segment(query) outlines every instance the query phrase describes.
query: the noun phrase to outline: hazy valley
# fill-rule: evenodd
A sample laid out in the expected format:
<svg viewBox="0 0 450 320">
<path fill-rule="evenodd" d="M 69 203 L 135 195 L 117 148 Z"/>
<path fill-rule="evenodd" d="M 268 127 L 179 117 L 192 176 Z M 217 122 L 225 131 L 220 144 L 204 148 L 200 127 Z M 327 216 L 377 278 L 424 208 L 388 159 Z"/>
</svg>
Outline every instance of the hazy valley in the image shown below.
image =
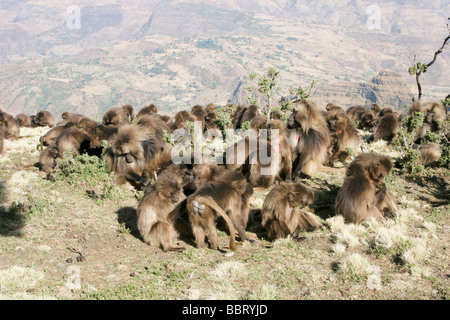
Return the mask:
<svg viewBox="0 0 450 320">
<path fill-rule="evenodd" d="M 240 84 L 245 89 L 245 79 L 251 71 L 260 73 L 272 66 L 281 71 L 280 94 L 287 94 L 289 87 L 306 86 L 313 80 L 317 80 L 317 90 L 314 97 L 319 103 L 334 102 L 346 106 L 369 102 L 369 95 L 356 88 L 370 82 L 383 70 L 388 69 L 398 74 L 400 83 L 393 82 L 393 87 L 402 87 L 399 106 L 405 104 L 405 99 L 417 93 L 413 77 L 409 76 L 408 71 L 416 54 L 418 61 L 429 62 L 447 34 L 445 14 L 450 7 L 446 1 L 436 1 L 430 4 L 419 1 L 348 1 L 338 4 L 328 1 L 254 1 L 244 2 L 212 1 L 134 1 L 124 4 L 117 4 L 113 1 L 100 1 L 94 6 L 88 1 L 79 1 L 81 29 L 70 29 L 66 23 L 72 14 L 66 10 L 72 3 L 66 1 L 56 4 L 45 1 L 3 1 L 0 7 L 4 19 L 0 29 L 0 59 L 2 66 L 0 77 L 0 107 L 7 112 L 32 114 L 44 108 L 59 114 L 65 110 L 80 112 L 90 116 L 101 114 L 110 107 L 129 103 L 139 108 L 150 102 L 155 103 L 160 110 L 169 113 L 195 105 L 213 102 L 220 105 L 229 101 Z M 449 66 L 449 51 L 444 51 L 435 64 L 422 78 L 425 98 L 444 98 L 448 93 L 450 80 L 445 71 Z M 380 10 L 380 29 L 369 30 L 367 23 L 370 16 L 366 9 L 375 4 Z M 383 105 L 391 104 L 397 94 L 396 89 L 387 94 L 392 98 L 376 101 Z M 390 90 L 387 84 L 383 90 Z"/>
</svg>

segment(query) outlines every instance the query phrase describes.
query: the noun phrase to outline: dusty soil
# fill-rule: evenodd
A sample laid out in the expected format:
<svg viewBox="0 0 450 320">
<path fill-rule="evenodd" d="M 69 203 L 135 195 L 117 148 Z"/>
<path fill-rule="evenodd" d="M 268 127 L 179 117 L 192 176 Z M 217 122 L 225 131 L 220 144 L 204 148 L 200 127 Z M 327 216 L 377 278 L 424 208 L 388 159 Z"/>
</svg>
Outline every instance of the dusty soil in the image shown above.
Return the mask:
<svg viewBox="0 0 450 320">
<path fill-rule="evenodd" d="M 36 150 L 39 137 L 49 128 L 21 129 L 22 138 L 17 141 L 5 141 L 6 152 L 0 159 L 0 299 L 194 299 L 271 299 L 284 300 L 307 299 L 417 299 L 436 300 L 450 298 L 449 248 L 450 175 L 447 169 L 429 169 L 427 174 L 416 179 L 403 177 L 395 169 L 388 181 L 388 186 L 399 208 L 398 216 L 380 223 L 373 221 L 358 226 L 345 224 L 333 214 L 333 202 L 343 180 L 344 171 L 338 168 L 330 172 L 323 172 L 316 178 L 302 181 L 322 193 L 313 206 L 325 226 L 321 230 L 303 233 L 300 242 L 290 239 L 268 242 L 258 232 L 258 211 L 268 190 L 256 191 L 252 200 L 255 224 L 248 227 L 249 241 L 240 246 L 235 254 L 227 249 L 228 236 L 224 231 L 219 232 L 220 250 L 196 249 L 191 239 L 181 239 L 177 243 L 187 249 L 180 253 L 166 253 L 142 243 L 136 228 L 136 210 L 139 194 L 122 188 L 110 198 L 101 200 L 91 195 L 99 192 L 101 185 L 88 185 L 80 181 L 48 181 L 45 174 L 30 165 L 37 161 L 39 154 Z"/>
</svg>

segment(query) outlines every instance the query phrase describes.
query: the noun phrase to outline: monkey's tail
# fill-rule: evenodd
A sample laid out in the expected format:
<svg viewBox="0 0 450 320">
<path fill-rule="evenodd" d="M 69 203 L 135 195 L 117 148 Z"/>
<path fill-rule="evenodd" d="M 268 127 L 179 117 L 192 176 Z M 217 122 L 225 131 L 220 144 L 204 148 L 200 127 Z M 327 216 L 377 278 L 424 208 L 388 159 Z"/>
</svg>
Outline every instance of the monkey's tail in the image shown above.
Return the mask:
<svg viewBox="0 0 450 320">
<path fill-rule="evenodd" d="M 227 214 L 225 213 L 223 209 L 219 207 L 215 200 L 212 197 L 208 196 L 196 196 L 196 200 L 203 203 L 208 206 L 219 214 L 220 214 L 227 224 L 230 234 L 230 242 L 229 246 L 232 251 L 236 251 L 237 249 L 235 238 L 236 231 L 231 220 Z"/>
<path fill-rule="evenodd" d="M 40 141 L 39 148 L 38 150 L 43 151 L 44 136 L 42 136 L 41 138 L 40 136 L 39 143 Z"/>
</svg>

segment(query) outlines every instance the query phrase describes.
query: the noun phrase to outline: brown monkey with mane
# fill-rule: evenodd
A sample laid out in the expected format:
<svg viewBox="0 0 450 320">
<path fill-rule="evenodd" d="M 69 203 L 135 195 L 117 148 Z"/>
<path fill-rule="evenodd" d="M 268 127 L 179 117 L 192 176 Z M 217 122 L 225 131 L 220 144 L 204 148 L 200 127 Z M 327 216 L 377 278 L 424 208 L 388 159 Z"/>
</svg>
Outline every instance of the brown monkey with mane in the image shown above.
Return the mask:
<svg viewBox="0 0 450 320">
<path fill-rule="evenodd" d="M 116 174 L 118 184 L 129 182 L 136 187 L 146 186 L 153 177 L 155 173 L 158 173 L 171 163 L 171 153 L 172 149 L 169 144 L 156 138 L 152 130 L 145 126 L 133 125 L 129 124 L 120 126 L 117 133 L 112 140 L 104 155 L 106 159 L 108 169 Z"/>
<path fill-rule="evenodd" d="M 61 116 L 64 122 L 71 122 L 77 125 L 79 121 L 85 117 L 84 115 L 75 113 L 71 113 L 66 111 L 64 112 L 63 112 Z M 58 123 L 58 125 L 62 125 L 64 123 Z"/>
<path fill-rule="evenodd" d="M 283 182 L 279 185 L 273 187 L 266 197 L 262 207 L 262 225 L 266 230 L 268 240 L 272 241 L 281 238 L 286 238 L 287 236 L 298 237 L 299 233 L 303 231 L 310 231 L 321 227 L 322 225 L 314 215 L 303 208 L 314 203 L 314 191 L 300 182 L 292 183 Z"/>
<path fill-rule="evenodd" d="M 373 141 L 384 140 L 390 142 L 396 135 L 399 129 L 400 121 L 399 123 L 399 118 L 398 113 L 394 112 L 392 108 L 385 108 L 379 113 L 380 118 L 377 120 L 377 124 L 372 135 L 368 137 L 367 141 Z"/>
<path fill-rule="evenodd" d="M 94 136 L 95 136 L 97 140 L 102 141 L 104 140 L 108 142 L 108 144 L 113 140 L 119 129 L 119 126 L 109 125 L 99 124 L 95 127 Z"/>
<path fill-rule="evenodd" d="M 102 122 L 105 125 L 118 125 L 127 124 L 131 122 L 134 118 L 134 110 L 133 106 L 129 105 L 125 105 L 121 107 L 115 107 L 111 108 L 104 114 Z"/>
<path fill-rule="evenodd" d="M 5 112 L 0 111 L 0 131 L 1 131 L 4 138 L 5 139 L 13 140 L 17 140 L 20 136 L 20 127 L 14 117 L 9 114 Z"/>
<path fill-rule="evenodd" d="M 419 129 L 417 133 L 417 138 L 416 143 L 421 143 L 425 137 L 428 131 L 433 132 L 439 132 L 439 124 L 447 119 L 447 115 L 446 110 L 442 103 L 438 102 L 423 102 L 419 100 L 415 101 L 408 111 L 406 115 L 413 115 L 417 112 L 421 112 L 425 115 L 423 125 Z"/>
<path fill-rule="evenodd" d="M 419 161 L 424 164 L 427 164 L 432 163 L 437 161 L 441 158 L 442 154 L 442 150 L 439 144 L 435 143 L 429 143 L 418 146 L 420 153 Z"/>
<path fill-rule="evenodd" d="M 45 135 L 41 136 L 39 140 L 40 141 L 40 145 L 39 147 L 42 152 L 44 146 L 47 146 L 55 144 L 58 138 L 63 131 L 74 126 L 74 123 L 70 122 L 65 123 L 67 124 L 56 126 L 48 131 Z"/>
<path fill-rule="evenodd" d="M 319 168 L 323 167 L 324 164 L 328 164 L 328 153 L 330 142 L 330 134 L 327 122 L 322 113 L 318 110 L 316 105 L 311 101 L 302 101 L 293 105 L 293 110 L 291 115 L 288 120 L 288 126 L 289 132 L 288 139 L 291 149 L 294 153 L 293 160 L 296 164 L 293 175 L 298 177 L 302 174 L 308 176 L 313 176 Z"/>
<path fill-rule="evenodd" d="M 50 112 L 46 110 L 41 110 L 43 111 L 39 111 L 34 117 L 32 121 L 37 126 L 48 126 L 52 129 L 55 125 L 55 121 L 54 117 L 51 112 Z"/>
<path fill-rule="evenodd" d="M 392 160 L 386 156 L 366 153 L 360 155 L 353 160 L 348 167 L 344 182 L 338 193 L 335 203 L 335 212 L 339 215 L 343 215 L 346 223 L 360 223 L 372 217 L 378 219 L 384 219 L 383 214 L 396 213 L 396 207 L 390 195 L 387 191 L 384 179 L 389 173 L 392 167 Z"/>
<path fill-rule="evenodd" d="M 330 159 L 330 163 L 334 163 L 338 161 L 343 162 L 347 162 L 350 158 L 349 147 L 354 153 L 358 152 L 360 144 L 361 139 L 355 126 L 353 122 L 349 119 L 345 113 L 336 113 L 329 121 L 330 131 L 333 143 L 331 146 L 332 150 Z"/>
<path fill-rule="evenodd" d="M 142 116 L 144 115 L 157 114 L 158 110 L 158 109 L 155 104 L 151 103 L 150 105 L 146 106 L 145 106 L 140 110 L 136 116 L 136 119 L 138 119 Z"/>
<path fill-rule="evenodd" d="M 33 165 L 37 167 L 41 170 L 45 172 L 46 173 L 53 173 L 57 165 L 56 159 L 60 156 L 58 148 L 54 143 L 53 145 L 49 145 L 47 148 L 42 151 L 41 151 L 38 162 Z"/>
<path fill-rule="evenodd" d="M 93 154 L 93 153 L 98 154 L 102 152 L 97 149 L 101 149 L 101 143 L 96 139 L 90 136 L 88 133 L 81 129 L 74 126 L 62 131 L 62 132 L 58 137 L 56 141 L 56 146 L 58 147 L 59 157 L 63 157 L 64 153 L 69 150 L 71 150 L 73 156 L 84 153 Z"/>
<path fill-rule="evenodd" d="M 17 122 L 20 127 L 31 127 L 31 118 L 26 115 L 22 113 L 21 113 L 17 115 L 16 114 L 15 118 Z"/>
</svg>

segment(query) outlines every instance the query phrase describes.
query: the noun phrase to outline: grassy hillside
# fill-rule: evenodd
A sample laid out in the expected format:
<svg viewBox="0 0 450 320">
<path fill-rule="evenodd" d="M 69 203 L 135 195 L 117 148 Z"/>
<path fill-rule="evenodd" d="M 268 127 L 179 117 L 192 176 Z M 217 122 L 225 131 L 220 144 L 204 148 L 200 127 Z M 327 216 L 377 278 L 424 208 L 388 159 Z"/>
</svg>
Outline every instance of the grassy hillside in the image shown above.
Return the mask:
<svg viewBox="0 0 450 320">
<path fill-rule="evenodd" d="M 5 140 L 5 154 L 0 157 L 0 299 L 281 299 L 423 299 L 428 300 L 449 299 L 450 282 L 447 267 L 450 262 L 448 253 L 450 205 L 449 170 L 429 168 L 426 174 L 417 178 L 403 176 L 395 168 L 386 183 L 400 209 L 397 217 L 380 222 L 371 221 L 358 225 L 344 224 L 342 218 L 333 216 L 332 209 L 334 199 L 343 181 L 344 171 L 338 168 L 333 172 L 322 173 L 314 178 L 301 181 L 323 194 L 316 204 L 322 210 L 316 211 L 324 225 L 323 229 L 312 232 L 304 232 L 299 243 L 289 238 L 271 243 L 257 235 L 257 223 L 248 227 L 247 234 L 252 241 L 245 243 L 234 253 L 227 248 L 228 236 L 224 231 L 219 233 L 219 251 L 196 248 L 191 240 L 180 240 L 177 244 L 187 249 L 180 253 L 165 253 L 142 242 L 136 227 L 136 208 L 142 194 L 114 185 L 112 178 L 97 163 L 74 163 L 72 171 L 56 176 L 54 181 L 45 180 L 45 174 L 30 165 L 37 161 L 39 153 L 36 149 L 39 137 L 49 128 L 21 129 L 21 136 L 28 136 L 15 141 Z M 260 209 L 268 190 L 259 190 L 252 196 L 252 209 Z M 394 157 L 399 156 L 383 142 L 369 145 L 370 150 L 387 153 Z M 80 288 L 75 280 L 78 273 Z"/>
</svg>

